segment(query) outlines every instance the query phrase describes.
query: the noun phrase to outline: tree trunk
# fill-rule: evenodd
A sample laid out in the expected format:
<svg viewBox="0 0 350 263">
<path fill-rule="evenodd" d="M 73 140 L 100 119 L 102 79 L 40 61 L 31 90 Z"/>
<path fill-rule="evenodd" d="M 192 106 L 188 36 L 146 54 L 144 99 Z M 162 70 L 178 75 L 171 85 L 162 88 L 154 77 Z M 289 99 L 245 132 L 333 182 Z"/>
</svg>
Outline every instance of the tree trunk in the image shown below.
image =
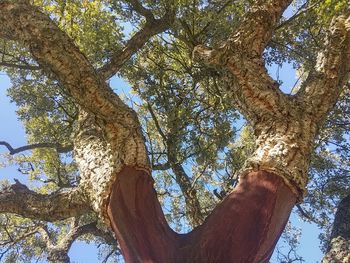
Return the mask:
<svg viewBox="0 0 350 263">
<path fill-rule="evenodd" d="M 153 178 L 146 172 L 129 166 L 124 168 L 118 175 L 114 184 L 112 190 L 107 208 L 107 213 L 109 217 L 112 228 L 118 239 L 124 258 L 126 262 L 169 262 L 176 257 L 175 253 L 177 249 L 179 241 L 179 236 L 169 228 L 157 199 L 156 193 L 153 188 Z"/>
<path fill-rule="evenodd" d="M 175 175 L 176 181 L 180 188 L 185 199 L 186 213 L 189 223 L 193 228 L 203 223 L 204 218 L 198 198 L 196 189 L 192 185 L 191 180 L 180 163 L 175 163 L 171 164 L 172 170 Z"/>
<path fill-rule="evenodd" d="M 294 96 L 283 94 L 279 88 L 279 84 L 268 75 L 263 58 L 263 54 L 285 9 L 289 6 L 292 0 L 259 1 L 252 6 L 230 36 L 218 48 L 210 50 L 205 47 L 197 47 L 193 52 L 200 60 L 224 73 L 224 79 L 233 80 L 225 94 L 232 96 L 234 105 L 238 107 L 252 126 L 257 139 L 257 149 L 246 163 L 238 187 L 220 203 L 202 225 L 185 235 L 179 235 L 171 230 L 165 219 L 153 188 L 153 181 L 150 175 L 150 166 L 141 127 L 135 112 L 126 105 L 104 81 L 116 72 L 123 62 L 132 55 L 134 49 L 144 44 L 146 38 L 167 27 L 161 25 L 156 31 L 149 22 L 151 14 L 146 15 L 146 22 L 144 34 L 135 34 L 140 41 L 133 41 L 120 53 L 113 56 L 109 65 L 98 72 L 69 37 L 45 14 L 27 0 L 8 1 L 2 0 L 0 4 L 0 38 L 17 41 L 26 46 L 39 65 L 55 75 L 57 80 L 80 106 L 79 127 L 74 141 L 75 159 L 80 171 L 81 180 L 79 186 L 84 198 L 103 219 L 108 219 L 120 243 L 126 262 L 239 262 L 260 263 L 267 262 L 282 231 L 297 197 L 301 199 L 308 179 L 307 173 L 315 135 L 327 112 L 332 108 L 348 78 L 350 53 L 349 16 L 340 16 L 333 19 L 325 43 L 324 52 L 319 54 L 315 69 L 311 69 L 298 94 Z M 331 243 L 330 253 L 335 256 L 328 262 L 335 262 L 338 244 L 348 246 L 348 237 L 338 236 Z M 346 262 L 347 254 L 338 262 Z"/>
<path fill-rule="evenodd" d="M 108 206 L 108 214 L 113 229 L 121 246 L 126 262 L 158 262 L 162 263 L 169 262 L 198 262 L 202 263 L 207 262 L 241 262 L 260 263 L 267 262 L 271 256 L 275 245 L 289 217 L 291 210 L 295 203 L 296 197 L 280 176 L 264 171 L 251 172 L 242 178 L 237 188 L 220 203 L 202 225 L 185 235 L 177 234 L 168 227 L 152 186 L 153 182 L 151 176 L 144 171 L 131 167 L 126 167 L 118 174 L 117 179 L 113 186 Z"/>
<path fill-rule="evenodd" d="M 328 251 L 322 261 L 322 263 L 346 263 L 350 262 L 350 194 L 342 200 L 339 205 L 334 219 L 333 228 L 330 239 L 330 243 L 328 247 Z"/>
</svg>

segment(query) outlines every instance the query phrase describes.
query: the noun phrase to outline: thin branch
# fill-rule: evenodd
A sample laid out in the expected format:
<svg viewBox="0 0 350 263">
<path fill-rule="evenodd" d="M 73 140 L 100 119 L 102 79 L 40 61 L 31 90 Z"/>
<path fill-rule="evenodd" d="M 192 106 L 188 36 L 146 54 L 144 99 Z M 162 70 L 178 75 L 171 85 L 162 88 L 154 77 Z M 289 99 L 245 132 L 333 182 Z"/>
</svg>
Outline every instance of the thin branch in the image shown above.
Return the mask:
<svg viewBox="0 0 350 263">
<path fill-rule="evenodd" d="M 9 241 L 1 244 L 1 246 L 3 246 L 13 244 L 19 243 L 20 241 L 24 240 L 29 237 L 37 233 L 38 233 L 38 229 L 36 227 L 35 229 L 25 233 L 24 234 L 19 236 L 14 239 L 13 238 L 9 236 L 8 230 L 6 231 L 10 239 Z"/>
<path fill-rule="evenodd" d="M 109 232 L 104 231 L 98 228 L 97 223 L 97 221 L 93 221 L 93 222 L 86 224 L 78 226 L 72 227 L 65 237 L 56 245 L 56 249 L 60 249 L 59 250 L 68 252 L 71 246 L 76 239 L 84 235 L 90 234 L 103 238 L 106 243 L 111 246 L 116 247 L 117 242 L 116 241 L 112 234 Z M 79 223 L 79 219 L 76 217 L 72 219 L 74 221 L 73 225 L 74 225 Z"/>
<path fill-rule="evenodd" d="M 8 248 L 3 251 L 0 252 L 0 262 L 2 259 L 11 248 L 11 246 L 8 247 Z"/>
<path fill-rule="evenodd" d="M 0 66 L 8 67 L 13 68 L 29 70 L 40 70 L 41 68 L 41 67 L 33 65 L 25 65 L 17 64 L 1 61 L 0 62 Z"/>
<path fill-rule="evenodd" d="M 128 0 L 134 10 L 146 18 L 146 22 L 143 28 L 134 34 L 134 36 L 129 39 L 123 49 L 118 51 L 111 57 L 110 62 L 106 64 L 101 68 L 100 67 L 99 72 L 105 80 L 110 78 L 117 73 L 120 69 L 131 56 L 144 46 L 145 43 L 153 36 L 160 33 L 165 31 L 173 23 L 175 15 L 175 10 L 171 8 L 165 13 L 163 17 L 159 19 L 155 19 L 151 11 L 151 10 L 144 8 L 139 1 L 135 0 Z"/>
<path fill-rule="evenodd" d="M 154 16 L 151 10 L 144 7 L 140 2 L 141 1 L 135 0 L 127 0 L 127 1 L 131 6 L 132 9 L 138 13 L 143 16 L 148 20 L 150 21 L 155 20 Z"/>
<path fill-rule="evenodd" d="M 295 49 L 291 47 L 286 44 L 283 44 L 275 40 L 271 40 L 270 43 L 273 44 L 281 46 L 283 48 L 287 49 L 289 53 L 290 52 L 293 53 L 300 58 L 306 60 L 311 60 L 309 59 L 310 55 L 305 52 L 305 54 L 302 53 Z"/>
<path fill-rule="evenodd" d="M 107 263 L 107 262 L 109 258 L 115 251 L 113 250 L 111 250 L 105 257 L 102 262 L 103 263 Z"/>
<path fill-rule="evenodd" d="M 154 122 L 158 132 L 162 138 L 165 143 L 168 140 L 167 137 L 163 131 L 160 125 L 157 117 L 156 116 L 155 112 L 154 112 L 151 104 L 147 101 L 147 107 L 149 111 Z"/>
<path fill-rule="evenodd" d="M 41 235 L 46 244 L 46 247 L 50 247 L 54 245 L 53 244 L 51 240 L 50 234 L 46 224 L 43 224 L 38 226 L 38 231 Z"/>
<path fill-rule="evenodd" d="M 202 30 L 197 33 L 196 32 L 195 38 L 205 33 L 210 26 L 216 23 L 212 23 L 216 21 L 217 20 L 213 19 L 209 21 L 208 21 L 206 25 L 202 28 Z M 233 1 L 231 0 L 229 0 L 225 2 L 219 9 L 219 10 L 216 11 L 216 15 L 220 15 L 220 13 L 224 11 L 230 4 L 232 4 Z"/>
<path fill-rule="evenodd" d="M 20 153 L 24 151 L 36 149 L 41 148 L 50 148 L 57 149 L 55 150 L 59 153 L 65 153 L 69 152 L 73 150 L 73 146 L 71 145 L 64 146 L 57 143 L 39 143 L 22 146 L 17 148 L 13 148 L 8 142 L 4 141 L 0 141 L 0 145 L 2 145 L 6 147 L 9 151 L 10 154 L 12 155 Z"/>
<path fill-rule="evenodd" d="M 68 253 L 72 245 L 76 239 L 84 235 L 91 234 L 100 237 L 104 238 L 105 242 L 110 245 L 117 249 L 112 252 L 118 250 L 117 243 L 113 236 L 109 233 L 103 231 L 98 228 L 96 221 L 86 224 L 79 226 L 79 217 L 73 217 L 71 221 L 70 229 L 63 238 L 58 241 L 52 240 L 51 236 L 48 230 L 46 225 L 41 225 L 38 227 L 38 231 L 42 236 L 46 243 L 46 247 L 48 256 L 48 260 L 51 262 L 56 262 L 60 260 L 59 262 L 70 262 L 69 259 Z"/>
<path fill-rule="evenodd" d="M 60 242 L 58 245 L 59 246 L 63 248 L 68 252 L 68 251 L 73 243 L 78 237 L 88 234 L 94 233 L 98 231 L 97 228 L 97 221 L 80 226 L 72 228 L 71 229 L 67 234 Z"/>
<path fill-rule="evenodd" d="M 313 218 L 305 211 L 304 210 L 301 206 L 300 204 L 296 204 L 296 206 L 298 210 L 302 216 L 302 217 L 306 218 L 306 219 L 314 222 Z"/>
<path fill-rule="evenodd" d="M 316 1 L 316 2 L 309 6 L 307 6 L 308 2 L 304 3 L 295 14 L 286 20 L 282 22 L 276 27 L 276 31 L 288 25 L 294 21 L 302 15 L 313 8 L 318 5 L 321 1 Z"/>
</svg>

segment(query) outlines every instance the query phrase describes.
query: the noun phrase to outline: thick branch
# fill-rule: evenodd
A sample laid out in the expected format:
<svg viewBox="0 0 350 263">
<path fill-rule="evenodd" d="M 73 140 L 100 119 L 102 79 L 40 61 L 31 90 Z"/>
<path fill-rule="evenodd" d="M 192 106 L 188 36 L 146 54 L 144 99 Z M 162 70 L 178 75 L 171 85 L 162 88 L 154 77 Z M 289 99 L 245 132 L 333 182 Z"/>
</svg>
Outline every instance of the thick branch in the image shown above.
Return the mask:
<svg viewBox="0 0 350 263">
<path fill-rule="evenodd" d="M 41 68 L 41 67 L 33 65 L 28 65 L 18 64 L 2 61 L 0 61 L 0 66 L 4 66 L 5 67 L 21 69 L 28 70 L 40 70 Z"/>
<path fill-rule="evenodd" d="M 73 226 L 64 238 L 60 240 L 60 241 L 57 245 L 57 247 L 60 247 L 62 251 L 63 250 L 68 251 L 75 240 L 79 237 L 87 234 L 91 234 L 97 231 L 97 222 L 94 222 L 80 226 Z"/>
<path fill-rule="evenodd" d="M 325 51 L 319 53 L 317 64 L 313 70 L 309 74 L 307 79 L 302 85 L 300 92 L 298 94 L 300 100 L 304 105 L 307 114 L 311 114 L 315 120 L 323 119 L 328 112 L 334 105 L 343 88 L 349 80 L 350 66 L 350 16 L 339 15 L 332 20 L 326 40 Z"/>
<path fill-rule="evenodd" d="M 262 58 L 262 54 L 267 44 L 270 40 L 273 32 L 283 12 L 291 2 L 290 0 L 281 0 L 277 1 L 258 1 L 245 16 L 239 27 L 233 33 L 219 48 L 211 50 L 202 46 L 197 46 L 194 50 L 193 54 L 196 59 L 216 68 L 220 71 L 224 70 L 229 72 L 226 78 L 228 85 L 228 91 L 233 97 L 237 105 L 250 121 L 256 122 L 263 117 L 283 118 L 287 110 L 291 103 L 283 93 L 279 89 L 279 84 L 269 76 L 266 69 Z"/>
<path fill-rule="evenodd" d="M 104 79 L 108 79 L 115 75 L 119 70 L 131 56 L 135 53 L 153 36 L 166 30 L 170 25 L 173 21 L 175 14 L 174 10 L 169 11 L 160 19 L 155 19 L 151 11 L 145 8 L 141 5 L 139 1 L 135 0 L 128 0 L 134 10 L 146 18 L 146 22 L 143 28 L 137 32 L 136 32 L 134 36 L 130 38 L 123 49 L 117 52 L 111 57 L 110 62 L 102 67 L 99 71 Z"/>
<path fill-rule="evenodd" d="M 61 239 L 55 244 L 55 242 L 52 238 L 46 226 L 41 226 L 38 230 L 46 243 L 46 247 L 49 261 L 55 263 L 69 263 L 70 259 L 68 253 L 74 241 L 78 238 L 84 235 L 89 234 L 96 236 L 102 237 L 109 245 L 116 246 L 115 238 L 112 235 L 101 230 L 97 227 L 97 223 L 96 221 L 83 225 L 79 225 L 79 218 L 72 218 L 71 226 L 69 232 Z"/>
<path fill-rule="evenodd" d="M 53 72 L 61 83 L 70 93 L 75 100 L 86 109 L 88 109 L 104 119 L 120 120 L 124 114 L 131 114 L 129 109 L 103 80 L 96 74 L 95 70 L 87 59 L 74 44 L 72 40 L 62 31 L 56 25 L 48 16 L 44 14 L 36 7 L 30 5 L 28 1 L 0 1 L 0 38 L 11 39 L 22 43 L 29 47 L 30 52 L 37 61 L 41 67 Z"/>
<path fill-rule="evenodd" d="M 14 213 L 24 217 L 29 218 L 46 221 L 53 221 L 60 220 L 90 212 L 90 208 L 87 202 L 83 198 L 79 189 L 72 189 L 64 191 L 60 191 L 50 194 L 39 194 L 29 189 L 24 185 L 16 181 L 16 183 L 10 186 L 5 188 L 0 191 L 0 213 Z"/>
<path fill-rule="evenodd" d="M 264 0 L 262 1 L 258 1 L 244 17 L 244 18 L 237 30 L 233 34 L 228 41 L 234 42 L 234 48 L 238 48 L 241 50 L 245 50 L 253 56 L 259 55 L 260 56 L 263 52 L 267 44 L 270 40 L 275 29 L 284 11 L 289 5 L 293 1 L 289 0 L 282 0 L 268 1 Z"/>
<path fill-rule="evenodd" d="M 333 225 L 332 233 L 331 234 L 331 238 L 334 238 L 338 236 L 341 236 L 349 240 L 350 240 L 350 194 L 343 199 L 342 199 L 338 206 Z"/>
<path fill-rule="evenodd" d="M 50 148 L 57 149 L 55 150 L 59 153 L 64 153 L 69 152 L 73 150 L 73 146 L 71 145 L 64 146 L 59 144 L 51 143 L 39 143 L 22 146 L 17 148 L 13 148 L 8 142 L 4 141 L 0 141 L 0 145 L 2 145 L 6 147 L 11 155 L 17 154 L 24 151 L 31 150 L 39 148 Z"/>
<path fill-rule="evenodd" d="M 257 3 L 251 7 L 249 11 L 244 17 L 243 21 L 241 21 L 240 25 L 222 45 L 208 56 L 209 54 L 203 54 L 210 63 L 215 64 L 222 64 L 224 61 L 223 53 L 228 51 L 224 49 L 232 49 L 231 52 L 238 52 L 243 53 L 249 57 L 260 57 L 271 38 L 274 30 L 278 23 L 282 14 L 292 1 L 290 0 L 280 0 L 276 1 L 257 1 Z"/>
<path fill-rule="evenodd" d="M 131 5 L 132 9 L 138 13 L 143 16 L 148 20 L 151 21 L 155 19 L 153 14 L 151 10 L 146 8 L 137 0 L 127 0 L 127 2 Z"/>
</svg>

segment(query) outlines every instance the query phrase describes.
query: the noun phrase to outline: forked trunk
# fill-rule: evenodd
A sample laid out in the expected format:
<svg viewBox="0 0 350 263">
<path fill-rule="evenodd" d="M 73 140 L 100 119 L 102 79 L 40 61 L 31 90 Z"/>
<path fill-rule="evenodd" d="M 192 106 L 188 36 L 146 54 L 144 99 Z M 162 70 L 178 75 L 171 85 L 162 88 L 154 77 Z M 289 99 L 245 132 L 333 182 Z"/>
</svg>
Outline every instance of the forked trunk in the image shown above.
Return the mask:
<svg viewBox="0 0 350 263">
<path fill-rule="evenodd" d="M 187 234 L 177 234 L 168 227 L 154 191 L 152 178 L 144 171 L 131 167 L 126 167 L 119 173 L 116 181 L 113 186 L 108 206 L 108 215 L 113 229 L 121 246 L 126 262 L 158 262 L 162 263 L 185 262 L 197 263 L 212 262 L 239 262 L 259 263 L 268 262 L 277 241 L 284 228 L 296 199 L 295 195 L 285 183 L 281 177 L 265 171 L 251 172 L 242 178 L 237 188 L 220 203 L 202 225 Z"/>
</svg>

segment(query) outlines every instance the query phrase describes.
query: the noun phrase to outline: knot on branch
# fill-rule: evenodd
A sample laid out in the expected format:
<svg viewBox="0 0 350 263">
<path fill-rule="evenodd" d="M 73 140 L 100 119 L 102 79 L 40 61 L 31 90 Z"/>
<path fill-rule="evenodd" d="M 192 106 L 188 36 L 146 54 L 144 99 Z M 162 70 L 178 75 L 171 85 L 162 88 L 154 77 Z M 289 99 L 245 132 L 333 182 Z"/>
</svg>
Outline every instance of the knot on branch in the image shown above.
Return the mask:
<svg viewBox="0 0 350 263">
<path fill-rule="evenodd" d="M 10 187 L 11 189 L 15 191 L 19 191 L 23 190 L 26 191 L 30 191 L 28 187 L 20 182 L 19 180 L 15 179 L 14 178 L 15 184 L 12 184 Z"/>
<path fill-rule="evenodd" d="M 213 64 L 214 50 L 206 47 L 203 45 L 198 45 L 193 49 L 192 56 L 193 60 L 199 63 L 202 63 L 207 65 L 211 65 Z"/>
<path fill-rule="evenodd" d="M 23 192 L 28 193 L 26 192 L 31 192 L 31 191 L 26 185 L 22 184 L 19 180 L 15 179 L 14 178 L 15 183 L 13 184 L 6 184 L 2 186 L 0 190 L 0 194 L 13 193 Z"/>
<path fill-rule="evenodd" d="M 342 15 L 340 15 L 332 19 L 331 26 L 331 32 L 335 32 L 338 30 L 343 33 L 347 31 L 350 31 L 350 16 Z"/>
</svg>

